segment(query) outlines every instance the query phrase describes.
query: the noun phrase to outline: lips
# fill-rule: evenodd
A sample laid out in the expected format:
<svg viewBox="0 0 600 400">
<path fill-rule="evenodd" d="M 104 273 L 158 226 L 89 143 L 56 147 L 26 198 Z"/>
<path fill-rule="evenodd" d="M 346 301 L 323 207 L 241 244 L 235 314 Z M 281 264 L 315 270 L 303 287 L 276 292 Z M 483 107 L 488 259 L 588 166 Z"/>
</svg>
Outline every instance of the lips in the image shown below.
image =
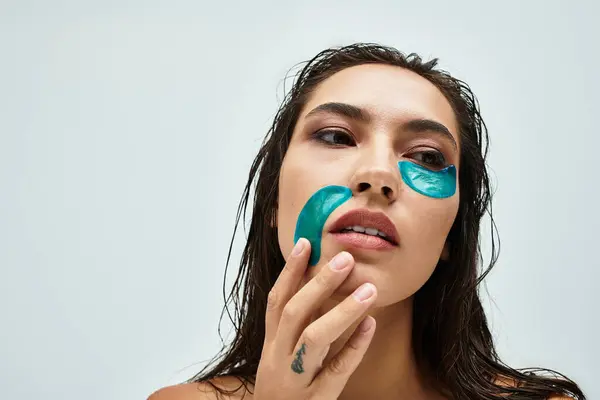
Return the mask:
<svg viewBox="0 0 600 400">
<path fill-rule="evenodd" d="M 350 211 L 340 217 L 331 227 L 329 231 L 335 234 L 340 234 L 346 228 L 354 226 L 361 226 L 365 228 L 371 228 L 376 229 L 385 235 L 385 238 L 371 236 L 374 238 L 384 240 L 395 246 L 398 245 L 398 236 L 396 228 L 392 221 L 382 212 L 374 212 L 367 209 L 359 209 Z M 354 234 L 364 236 L 370 236 L 366 234 L 351 232 Z"/>
</svg>

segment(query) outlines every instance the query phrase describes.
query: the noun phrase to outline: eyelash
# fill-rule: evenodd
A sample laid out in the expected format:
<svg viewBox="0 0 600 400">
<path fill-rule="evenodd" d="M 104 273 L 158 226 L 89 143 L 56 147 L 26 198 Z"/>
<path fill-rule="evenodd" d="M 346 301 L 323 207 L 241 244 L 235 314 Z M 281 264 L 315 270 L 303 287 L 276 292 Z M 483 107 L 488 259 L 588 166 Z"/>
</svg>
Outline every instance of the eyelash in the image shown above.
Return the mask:
<svg viewBox="0 0 600 400">
<path fill-rule="evenodd" d="M 354 146 L 356 143 L 352 135 L 343 130 L 335 129 L 326 129 L 317 132 L 313 135 L 316 140 L 329 146 L 338 148 L 348 146 Z M 411 158 L 421 165 L 435 169 L 441 169 L 447 167 L 447 162 L 443 154 L 439 151 L 429 147 L 429 150 L 417 151 L 410 150 L 409 152 L 405 153 L 405 157 Z M 346 139 L 349 139 L 350 143 L 336 143 L 332 140 L 327 140 L 326 137 L 331 135 L 337 135 L 342 136 Z M 414 158 L 417 155 L 434 157 L 434 161 L 428 162 Z"/>
<path fill-rule="evenodd" d="M 436 170 L 442 169 L 448 166 L 448 164 L 443 154 L 436 150 L 431 149 L 426 151 L 419 151 L 408 153 L 405 156 L 414 160 L 418 163 L 426 167 L 432 168 Z M 413 157 L 416 155 L 429 156 L 434 156 L 434 161 L 430 162 L 426 162 L 421 160 L 417 160 Z"/>
<path fill-rule="evenodd" d="M 315 133 L 314 136 L 316 139 L 318 141 L 333 147 L 339 147 L 346 146 L 355 145 L 356 143 L 352 135 L 345 131 L 337 129 L 325 129 L 327 130 L 322 130 Z M 324 139 L 325 135 L 335 135 L 340 134 L 351 141 L 353 144 L 345 144 L 333 143 Z"/>
</svg>

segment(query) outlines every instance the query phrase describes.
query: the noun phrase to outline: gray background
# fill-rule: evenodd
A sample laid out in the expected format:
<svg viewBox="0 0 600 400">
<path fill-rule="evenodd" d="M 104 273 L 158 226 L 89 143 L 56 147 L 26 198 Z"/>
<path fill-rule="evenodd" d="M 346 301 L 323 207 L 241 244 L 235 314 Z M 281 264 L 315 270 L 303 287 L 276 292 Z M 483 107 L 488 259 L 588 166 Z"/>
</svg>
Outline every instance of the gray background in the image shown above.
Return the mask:
<svg viewBox="0 0 600 400">
<path fill-rule="evenodd" d="M 441 66 L 470 84 L 478 97 L 492 137 L 490 165 L 497 190 L 494 209 L 502 241 L 501 259 L 488 281 L 485 301 L 501 356 L 514 367 L 543 366 L 560 370 L 578 381 L 592 399 L 600 397 L 594 378 L 599 374 L 598 260 L 600 135 L 595 121 L 599 108 L 597 5 L 592 1 L 439 1 L 301 2 L 99 1 L 0 1 L 0 386 L 3 399 L 143 399 L 155 389 L 190 377 L 220 347 L 216 329 L 221 303 L 221 280 L 237 204 L 251 161 L 283 95 L 282 79 L 289 67 L 330 46 L 370 40 L 441 59 Z M 233 269 L 243 240 L 237 241 Z"/>
</svg>

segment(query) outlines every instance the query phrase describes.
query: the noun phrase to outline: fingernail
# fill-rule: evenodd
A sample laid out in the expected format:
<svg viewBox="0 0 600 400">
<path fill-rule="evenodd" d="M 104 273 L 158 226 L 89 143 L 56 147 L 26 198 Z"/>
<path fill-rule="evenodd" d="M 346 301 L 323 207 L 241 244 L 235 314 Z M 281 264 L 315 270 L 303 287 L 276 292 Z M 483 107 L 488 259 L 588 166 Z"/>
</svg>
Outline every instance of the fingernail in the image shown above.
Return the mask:
<svg viewBox="0 0 600 400">
<path fill-rule="evenodd" d="M 341 270 L 348 266 L 350 262 L 350 256 L 346 253 L 344 252 L 337 255 L 331 260 L 329 264 L 331 269 L 334 270 Z"/>
<path fill-rule="evenodd" d="M 300 238 L 294 247 L 292 252 L 292 256 L 295 256 L 293 257 L 300 255 L 304 248 L 304 241 L 301 239 Z"/>
<path fill-rule="evenodd" d="M 367 316 L 361 323 L 359 327 L 359 331 L 362 333 L 366 333 L 367 332 L 373 327 L 374 323 L 375 322 L 373 317 Z"/>
<path fill-rule="evenodd" d="M 373 285 L 369 283 L 365 283 L 356 290 L 353 294 L 353 295 L 357 301 L 361 302 L 365 301 L 368 299 L 374 294 L 375 290 L 374 286 Z"/>
</svg>

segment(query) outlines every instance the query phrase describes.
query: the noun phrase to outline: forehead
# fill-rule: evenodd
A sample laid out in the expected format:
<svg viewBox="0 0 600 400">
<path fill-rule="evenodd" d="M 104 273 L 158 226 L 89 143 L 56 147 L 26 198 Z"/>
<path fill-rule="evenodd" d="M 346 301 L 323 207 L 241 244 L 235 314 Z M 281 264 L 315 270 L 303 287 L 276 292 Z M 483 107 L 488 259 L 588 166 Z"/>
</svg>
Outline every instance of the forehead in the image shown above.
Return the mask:
<svg viewBox="0 0 600 400">
<path fill-rule="evenodd" d="M 380 64 L 366 64 L 347 68 L 338 72 L 319 84 L 312 94 L 302 112 L 303 116 L 318 105 L 329 102 L 338 102 L 351 104 L 365 109 L 372 115 L 376 123 L 401 123 L 406 120 L 414 118 L 425 118 L 434 120 L 446 126 L 459 142 L 457 123 L 455 115 L 449 102 L 437 87 L 426 79 L 411 71 L 400 67 Z"/>
</svg>

